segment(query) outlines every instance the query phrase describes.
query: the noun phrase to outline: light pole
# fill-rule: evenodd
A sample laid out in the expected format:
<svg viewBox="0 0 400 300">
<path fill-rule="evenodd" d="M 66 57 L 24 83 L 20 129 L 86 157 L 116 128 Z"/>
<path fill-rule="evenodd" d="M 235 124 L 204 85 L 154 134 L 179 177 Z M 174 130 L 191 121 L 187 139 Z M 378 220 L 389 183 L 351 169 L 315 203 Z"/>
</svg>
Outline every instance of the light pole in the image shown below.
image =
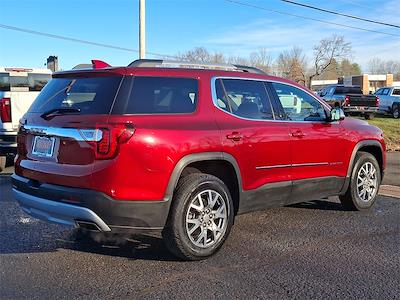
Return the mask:
<svg viewBox="0 0 400 300">
<path fill-rule="evenodd" d="M 139 57 L 140 59 L 144 59 L 145 57 L 145 0 L 139 0 L 139 49 L 140 47 L 139 53 Z"/>
</svg>

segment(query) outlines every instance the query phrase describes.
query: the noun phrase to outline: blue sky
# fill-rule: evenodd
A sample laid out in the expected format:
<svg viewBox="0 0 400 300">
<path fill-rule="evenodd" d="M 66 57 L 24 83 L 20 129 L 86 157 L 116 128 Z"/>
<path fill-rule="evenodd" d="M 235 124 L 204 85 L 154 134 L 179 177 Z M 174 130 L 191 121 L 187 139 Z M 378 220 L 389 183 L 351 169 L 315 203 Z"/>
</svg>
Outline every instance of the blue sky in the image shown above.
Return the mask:
<svg viewBox="0 0 400 300">
<path fill-rule="evenodd" d="M 274 58 L 283 50 L 296 46 L 303 48 L 308 57 L 312 57 L 312 46 L 322 38 L 335 33 L 343 36 L 354 45 L 352 58 L 366 69 L 367 62 L 373 57 L 399 60 L 400 37 L 389 36 L 338 27 L 242 6 L 230 3 L 224 0 L 146 0 L 147 51 L 172 55 L 199 46 L 203 46 L 212 51 L 222 52 L 228 56 L 245 56 L 258 48 L 266 48 Z M 129 48 L 138 49 L 138 0 L 0 0 L 1 24 L 61 35 Z M 0 28 L 0 66 L 43 67 L 46 59 L 50 55 L 58 55 L 61 68 L 68 69 L 79 63 L 88 62 L 93 58 L 105 60 L 113 65 L 126 65 L 138 57 L 137 53 L 128 52 L 81 44 L 7 30 Z M 301 2 L 342 12 L 391 23 L 400 24 L 399 14 L 400 0 L 381 1 L 375 0 L 338 0 L 334 1 L 298 0 Z M 371 24 L 318 12 L 284 3 L 278 0 L 243 0 L 243 1 L 268 8 L 365 28 L 393 33 L 400 35 L 400 29 Z"/>
</svg>

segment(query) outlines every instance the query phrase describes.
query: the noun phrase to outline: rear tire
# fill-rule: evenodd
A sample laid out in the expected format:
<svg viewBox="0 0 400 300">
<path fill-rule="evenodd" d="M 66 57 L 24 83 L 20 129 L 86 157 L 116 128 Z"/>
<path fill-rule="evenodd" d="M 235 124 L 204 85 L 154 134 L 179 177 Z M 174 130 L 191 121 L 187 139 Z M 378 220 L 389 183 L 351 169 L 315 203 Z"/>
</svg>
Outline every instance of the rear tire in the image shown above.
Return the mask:
<svg viewBox="0 0 400 300">
<path fill-rule="evenodd" d="M 393 118 L 398 119 L 400 116 L 400 108 L 399 104 L 395 103 L 394 105 L 393 103 L 392 110 L 392 114 Z"/>
<path fill-rule="evenodd" d="M 358 211 L 368 209 L 375 203 L 381 181 L 381 174 L 379 165 L 375 157 L 369 153 L 360 151 L 356 155 L 355 161 L 351 175 L 349 187 L 344 195 L 339 196 L 342 205 L 348 210 L 354 210 Z"/>
<path fill-rule="evenodd" d="M 180 179 L 175 191 L 171 208 L 167 223 L 162 233 L 164 241 L 168 249 L 177 257 L 187 260 L 198 260 L 203 259 L 217 252 L 224 243 L 230 232 L 233 223 L 234 215 L 233 201 L 226 185 L 218 178 L 209 174 L 197 173 L 192 173 Z"/>
</svg>

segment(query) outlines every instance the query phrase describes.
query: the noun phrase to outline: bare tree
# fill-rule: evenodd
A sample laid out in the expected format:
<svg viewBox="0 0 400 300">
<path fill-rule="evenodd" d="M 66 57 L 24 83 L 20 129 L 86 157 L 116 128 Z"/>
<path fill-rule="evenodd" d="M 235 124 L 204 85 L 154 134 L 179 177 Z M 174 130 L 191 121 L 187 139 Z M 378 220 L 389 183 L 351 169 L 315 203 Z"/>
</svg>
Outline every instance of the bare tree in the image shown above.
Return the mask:
<svg viewBox="0 0 400 300">
<path fill-rule="evenodd" d="M 277 60 L 277 67 L 278 75 L 289 79 L 301 84 L 306 85 L 306 76 L 307 64 L 305 55 L 302 49 L 298 47 L 294 47 L 290 50 L 286 50 L 280 54 Z"/>
<path fill-rule="evenodd" d="M 334 61 L 339 62 L 343 59 L 347 57 L 351 54 L 351 42 L 346 42 L 343 36 L 333 35 L 331 37 L 325 38 L 320 41 L 319 44 L 315 45 L 313 49 L 314 51 L 314 58 L 312 71 L 310 75 L 309 74 L 308 86 L 311 87 L 311 82 L 313 78 L 318 76 L 322 74 Z"/>
<path fill-rule="evenodd" d="M 197 47 L 184 53 L 181 53 L 177 55 L 178 58 L 184 60 L 184 61 L 195 62 L 200 62 L 202 63 L 211 61 L 211 54 L 203 47 Z"/>
<path fill-rule="evenodd" d="M 216 63 L 226 63 L 227 59 L 223 53 L 221 52 L 216 52 L 211 55 L 211 62 Z"/>
<path fill-rule="evenodd" d="M 372 74 L 389 74 L 387 73 L 394 74 L 399 74 L 400 72 L 400 61 L 389 60 L 387 61 L 383 60 L 379 58 L 374 58 L 369 61 L 368 66 L 369 64 L 369 72 Z"/>
<path fill-rule="evenodd" d="M 258 68 L 268 73 L 271 73 L 272 69 L 272 63 L 273 61 L 266 48 L 259 48 L 258 50 L 250 53 L 249 60 L 250 65 Z"/>
</svg>

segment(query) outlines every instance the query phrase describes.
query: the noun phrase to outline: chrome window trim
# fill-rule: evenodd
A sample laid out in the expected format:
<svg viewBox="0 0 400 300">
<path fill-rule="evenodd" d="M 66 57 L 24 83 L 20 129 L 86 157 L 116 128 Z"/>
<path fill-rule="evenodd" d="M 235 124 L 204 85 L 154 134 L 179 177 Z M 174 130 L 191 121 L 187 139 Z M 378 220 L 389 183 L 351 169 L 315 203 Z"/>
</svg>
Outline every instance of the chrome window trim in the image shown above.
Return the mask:
<svg viewBox="0 0 400 300">
<path fill-rule="evenodd" d="M 76 141 L 97 142 L 101 140 L 103 136 L 102 129 L 96 129 L 84 128 L 80 129 L 74 128 L 49 127 L 41 126 L 25 125 L 20 129 L 34 135 L 50 136 L 59 137 L 70 138 L 76 140 Z"/>
<path fill-rule="evenodd" d="M 301 90 L 305 92 L 321 104 L 325 108 L 330 111 L 331 109 L 329 105 L 319 100 L 317 97 L 306 90 L 301 89 L 295 85 L 288 83 L 276 80 L 264 79 L 254 78 L 227 76 L 215 76 L 211 78 L 211 86 L 212 100 L 215 107 L 221 111 L 225 113 L 235 117 L 239 119 L 250 121 L 269 122 L 277 122 L 304 123 L 327 123 L 327 121 L 300 121 L 294 120 L 260 119 L 252 119 L 239 116 L 234 114 L 219 107 L 217 102 L 216 85 L 216 80 L 221 79 L 228 79 L 245 80 L 258 81 L 268 83 L 276 83 L 285 84 Z M 333 124 L 337 124 L 339 122 L 330 122 Z M 275 111 L 274 114 L 275 116 Z"/>
</svg>

